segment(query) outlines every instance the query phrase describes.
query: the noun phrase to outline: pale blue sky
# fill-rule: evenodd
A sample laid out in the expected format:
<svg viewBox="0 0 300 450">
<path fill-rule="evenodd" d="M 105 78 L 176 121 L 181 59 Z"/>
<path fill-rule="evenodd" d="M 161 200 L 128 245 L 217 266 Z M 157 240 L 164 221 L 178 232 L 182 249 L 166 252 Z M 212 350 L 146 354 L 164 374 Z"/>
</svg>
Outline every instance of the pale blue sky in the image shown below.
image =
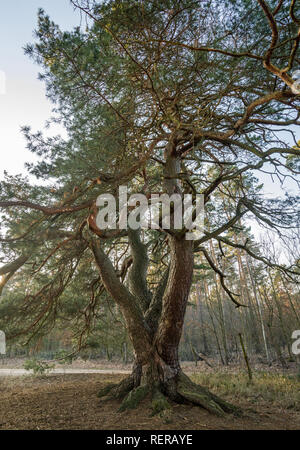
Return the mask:
<svg viewBox="0 0 300 450">
<path fill-rule="evenodd" d="M 69 0 L 16 0 L 9 2 L 2 2 L 1 8 L 0 31 L 0 40 L 1 44 L 0 55 L 0 71 L 4 72 L 6 77 L 6 94 L 1 96 L 1 85 L 0 89 L 0 149 L 1 153 L 0 180 L 3 176 L 3 170 L 7 170 L 10 174 L 24 173 L 24 162 L 33 159 L 33 155 L 25 149 L 25 142 L 19 127 L 30 124 L 34 132 L 42 128 L 51 115 L 52 104 L 45 96 L 45 85 L 37 79 L 39 68 L 28 56 L 24 55 L 23 47 L 34 40 L 33 33 L 37 23 L 37 11 L 40 6 L 49 14 L 51 18 L 64 29 L 69 29 L 80 24 L 80 14 L 74 10 Z M 274 184 L 268 175 L 263 175 L 259 178 L 265 183 L 265 193 L 275 195 L 283 193 L 277 179 Z M 58 127 L 54 127 L 50 132 L 54 134 L 61 131 Z M 294 187 L 290 182 L 288 188 Z"/>
<path fill-rule="evenodd" d="M 5 95 L 0 95 L 0 149 L 1 153 L 0 180 L 3 176 L 3 169 L 12 174 L 24 172 L 24 161 L 33 160 L 33 156 L 25 148 L 25 141 L 20 131 L 20 127 L 24 125 L 30 125 L 34 131 L 43 128 L 46 120 L 51 116 L 51 103 L 45 96 L 45 85 L 37 79 L 39 68 L 28 56 L 24 55 L 23 47 L 34 40 L 33 33 L 37 23 L 37 12 L 39 7 L 43 8 L 51 17 L 57 23 L 64 29 L 69 29 L 80 24 L 80 13 L 75 12 L 69 0 L 15 0 L 8 2 L 1 2 L 0 37 L 1 46 L 0 51 L 0 71 L 4 72 L 6 80 L 5 87 Z M 52 130 L 52 135 L 61 130 L 57 128 Z"/>
<path fill-rule="evenodd" d="M 25 147 L 25 141 L 20 130 L 21 126 L 30 125 L 33 131 L 42 130 L 46 121 L 50 118 L 52 105 L 45 97 L 45 88 L 43 83 L 37 80 L 39 68 L 24 54 L 23 47 L 28 43 L 33 41 L 33 31 L 36 27 L 37 21 L 37 11 L 39 7 L 43 8 L 62 29 L 69 29 L 80 24 L 80 14 L 74 10 L 69 0 L 14 0 L 9 2 L 1 1 L 0 36 L 1 47 L 0 52 L 0 150 L 1 154 L 0 175 L 0 181 L 3 177 L 3 171 L 6 170 L 11 174 L 25 173 L 24 166 L 25 161 L 33 161 L 34 157 Z M 268 195 L 277 196 L 283 193 L 277 178 L 274 184 L 269 176 L 262 174 L 259 179 L 264 183 L 264 192 Z M 256 223 L 251 223 L 252 229 L 258 238 L 261 230 Z M 6 79 L 5 88 L 5 95 L 2 95 L 1 74 L 5 74 Z M 59 127 L 54 127 L 46 133 L 56 134 L 62 131 Z M 297 189 L 295 183 L 288 183 L 286 187 Z"/>
</svg>

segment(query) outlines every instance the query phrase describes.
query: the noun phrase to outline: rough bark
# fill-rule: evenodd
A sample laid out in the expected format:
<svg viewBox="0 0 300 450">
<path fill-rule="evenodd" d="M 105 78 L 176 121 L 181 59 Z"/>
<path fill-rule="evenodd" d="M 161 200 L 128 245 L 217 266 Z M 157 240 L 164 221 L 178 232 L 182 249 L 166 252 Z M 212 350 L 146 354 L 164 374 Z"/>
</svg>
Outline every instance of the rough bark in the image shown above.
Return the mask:
<svg viewBox="0 0 300 450">
<path fill-rule="evenodd" d="M 129 287 L 132 294 L 138 298 L 143 311 L 147 310 L 151 301 L 151 294 L 148 288 L 147 284 L 146 275 L 147 277 L 148 259 L 147 248 L 142 242 L 140 236 L 140 230 L 128 230 L 128 235 L 132 258 L 133 262 L 129 274 Z"/>
<path fill-rule="evenodd" d="M 166 289 L 163 298 L 162 313 L 155 342 L 158 353 L 165 362 L 177 373 L 179 369 L 178 352 L 178 348 L 181 336 L 185 313 L 192 280 L 194 260 L 193 248 L 192 241 L 188 241 L 184 239 L 178 239 L 175 237 L 169 237 L 170 257 L 170 270 Z"/>
<path fill-rule="evenodd" d="M 123 283 L 119 279 L 109 258 L 102 249 L 99 241 L 92 240 L 91 247 L 94 254 L 95 260 L 99 270 L 103 284 L 108 292 L 120 307 L 124 316 L 126 323 L 128 332 L 134 348 L 137 360 L 141 363 L 147 361 L 148 355 L 152 353 L 152 349 L 150 331 L 147 325 L 140 307 L 137 300 L 129 291 Z"/>
<path fill-rule="evenodd" d="M 238 409 L 230 405 L 191 381 L 181 370 L 178 355 L 178 349 L 181 337 L 188 298 L 192 281 L 194 262 L 194 242 L 185 239 L 185 230 L 172 230 L 173 220 L 171 215 L 171 228 L 168 232 L 169 260 L 169 267 L 162 275 L 161 280 L 155 292 L 151 294 L 148 288 L 147 279 L 148 256 L 146 247 L 141 241 L 139 231 L 128 230 L 128 238 L 131 251 L 132 263 L 128 278 L 129 289 L 121 282 L 111 262 L 98 241 L 92 241 L 91 245 L 103 284 L 108 292 L 120 307 L 125 317 L 128 332 L 133 345 L 135 356 L 135 362 L 132 374 L 118 385 L 110 385 L 106 390 L 102 390 L 99 395 L 103 397 L 123 399 L 120 411 L 136 407 L 142 401 L 147 397 L 151 397 L 151 405 L 154 414 L 170 407 L 168 399 L 178 402 L 187 402 L 199 405 L 214 413 L 220 415 L 228 412 L 237 413 Z M 180 168 L 179 160 L 174 154 L 173 144 L 171 140 L 166 150 L 165 176 L 166 180 L 165 187 L 168 194 L 181 193 L 181 186 L 177 178 Z"/>
<path fill-rule="evenodd" d="M 181 403 L 186 402 L 198 405 L 215 414 L 222 415 L 228 412 L 236 414 L 240 413 L 239 409 L 220 399 L 206 389 L 193 383 L 181 370 L 178 355 L 178 349 L 181 336 L 188 297 L 192 280 L 193 268 L 193 243 L 182 238 L 169 237 L 170 253 L 170 266 L 168 271 L 164 274 L 155 294 L 147 310 L 143 312 L 139 305 L 140 297 L 136 297 L 118 280 L 113 267 L 99 245 L 94 244 L 93 249 L 102 280 L 108 291 L 121 307 L 125 317 L 129 334 L 134 348 L 136 359 L 133 369 L 132 374 L 117 385 L 110 385 L 99 393 L 99 397 L 108 399 L 115 398 L 122 400 L 119 412 L 136 407 L 146 398 L 150 398 L 153 415 L 171 407 L 169 400 Z"/>
</svg>

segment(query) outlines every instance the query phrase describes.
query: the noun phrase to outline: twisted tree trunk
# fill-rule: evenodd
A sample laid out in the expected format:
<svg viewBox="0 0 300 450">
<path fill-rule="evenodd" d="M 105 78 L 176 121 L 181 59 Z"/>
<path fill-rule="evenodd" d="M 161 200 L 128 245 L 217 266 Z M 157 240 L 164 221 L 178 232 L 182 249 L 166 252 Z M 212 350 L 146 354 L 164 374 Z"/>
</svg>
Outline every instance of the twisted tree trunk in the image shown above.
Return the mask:
<svg viewBox="0 0 300 450">
<path fill-rule="evenodd" d="M 154 413 L 170 407 L 168 399 L 178 402 L 188 402 L 196 404 L 216 414 L 221 415 L 227 412 L 240 413 L 239 409 L 229 404 L 211 393 L 206 389 L 193 383 L 181 370 L 178 354 L 178 349 L 183 327 L 185 312 L 192 280 L 194 259 L 193 254 L 193 243 L 182 238 L 169 237 L 170 257 L 170 268 L 163 276 L 156 292 L 152 295 L 148 292 L 145 282 L 141 283 L 141 276 L 145 276 L 145 252 L 132 252 L 133 258 L 132 273 L 130 277 L 130 291 L 123 285 L 118 278 L 111 263 L 98 242 L 93 242 L 92 249 L 105 287 L 120 306 L 125 318 L 129 335 L 133 345 L 135 356 L 135 362 L 132 374 L 118 385 L 110 385 L 99 393 L 100 397 L 123 399 L 120 410 L 136 407 L 146 396 L 150 396 L 152 400 L 152 408 Z M 134 246 L 142 246 L 138 232 L 131 232 L 130 241 L 134 242 Z M 143 257 L 144 265 L 138 259 Z M 141 270 L 138 275 L 137 271 L 139 266 Z"/>
<path fill-rule="evenodd" d="M 149 291 L 147 281 L 148 257 L 147 248 L 141 240 L 139 230 L 128 230 L 128 238 L 131 251 L 132 263 L 128 277 L 128 289 L 119 279 L 110 260 L 101 247 L 99 241 L 91 240 L 91 247 L 105 288 L 122 310 L 127 326 L 127 330 L 133 345 L 135 356 L 135 362 L 132 374 L 118 385 L 112 385 L 100 392 L 100 396 L 108 396 L 124 398 L 120 410 L 134 407 L 149 394 L 152 398 L 152 408 L 155 413 L 169 407 L 168 398 L 173 401 L 180 402 L 188 401 L 201 406 L 212 412 L 220 415 L 226 412 L 239 413 L 238 409 L 220 399 L 204 388 L 196 385 L 182 372 L 179 361 L 178 350 L 182 332 L 187 303 L 192 282 L 194 262 L 194 254 L 193 241 L 185 239 L 184 228 L 179 232 L 174 229 L 174 216 L 171 212 L 170 222 L 171 230 L 168 234 L 169 260 L 169 268 L 162 276 L 155 293 Z M 176 156 L 175 145 L 171 139 L 165 151 L 165 189 L 169 196 L 176 194 L 182 195 L 182 188 L 178 180 L 178 174 L 180 170 L 180 162 Z"/>
</svg>

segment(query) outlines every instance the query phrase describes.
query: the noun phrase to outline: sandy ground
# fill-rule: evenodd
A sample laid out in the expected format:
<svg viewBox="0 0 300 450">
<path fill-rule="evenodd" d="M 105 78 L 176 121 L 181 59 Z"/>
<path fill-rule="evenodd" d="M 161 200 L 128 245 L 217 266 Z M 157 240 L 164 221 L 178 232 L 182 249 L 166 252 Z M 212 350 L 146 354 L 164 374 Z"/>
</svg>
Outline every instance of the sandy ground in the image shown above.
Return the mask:
<svg viewBox="0 0 300 450">
<path fill-rule="evenodd" d="M 138 409 L 117 413 L 119 401 L 105 401 L 97 398 L 97 392 L 109 382 L 119 382 L 125 375 L 83 374 L 67 374 L 62 375 L 54 374 L 40 377 L 26 376 L 16 378 L 10 377 L 2 377 L 0 381 L 0 430 L 19 430 L 23 429 L 36 430 L 85 429 L 126 430 L 139 430 L 143 429 L 156 430 L 205 430 L 216 429 L 221 430 L 230 429 L 261 430 L 278 429 L 291 430 L 300 428 L 300 412 L 289 410 L 283 410 L 262 401 L 254 405 L 246 399 L 239 399 L 239 405 L 245 410 L 245 416 L 241 418 L 230 416 L 223 418 L 216 417 L 196 406 L 182 405 L 173 404 L 171 410 L 161 417 L 157 416 L 151 417 L 151 413 L 149 399 L 145 399 Z"/>
<path fill-rule="evenodd" d="M 52 369 L 47 372 L 49 374 L 97 374 L 95 373 L 102 374 L 129 374 L 131 370 L 113 369 L 76 369 L 60 368 Z M 9 376 L 16 377 L 33 374 L 33 370 L 17 369 L 0 369 L 0 375 L 5 377 Z"/>
</svg>

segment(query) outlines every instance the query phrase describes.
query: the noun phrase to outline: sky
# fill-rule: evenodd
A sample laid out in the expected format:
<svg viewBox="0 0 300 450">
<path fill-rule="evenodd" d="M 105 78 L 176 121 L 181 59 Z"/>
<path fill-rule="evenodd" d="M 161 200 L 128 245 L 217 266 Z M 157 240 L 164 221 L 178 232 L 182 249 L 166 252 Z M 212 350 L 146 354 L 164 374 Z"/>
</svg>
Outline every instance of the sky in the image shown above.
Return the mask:
<svg viewBox="0 0 300 450">
<path fill-rule="evenodd" d="M 34 161 L 34 156 L 25 148 L 26 142 L 20 130 L 21 126 L 30 125 L 34 131 L 43 129 L 46 121 L 50 118 L 52 105 L 45 95 L 45 85 L 37 79 L 39 68 L 28 56 L 24 55 L 23 46 L 34 41 L 33 33 L 37 23 L 37 12 L 40 7 L 49 13 L 50 17 L 64 29 L 69 29 L 80 24 L 80 14 L 74 10 L 69 0 L 15 0 L 8 2 L 1 2 L 0 37 L 1 46 L 0 51 L 0 150 L 1 154 L 0 175 L 0 181 L 3 177 L 3 171 L 7 170 L 10 174 L 24 173 L 24 161 Z M 52 127 L 51 134 L 55 135 L 62 130 L 58 127 Z"/>
<path fill-rule="evenodd" d="M 26 142 L 20 130 L 22 125 L 30 125 L 33 132 L 43 129 L 47 120 L 51 117 L 52 103 L 45 97 L 45 85 L 37 79 L 39 68 L 28 56 L 24 55 L 23 49 L 26 44 L 34 41 L 33 32 L 36 27 L 38 8 L 43 8 L 62 29 L 70 29 L 81 24 L 80 12 L 74 10 L 69 0 L 15 0 L 8 2 L 2 2 L 1 8 L 0 31 L 0 40 L 1 44 L 0 55 L 0 150 L 1 154 L 0 165 L 0 180 L 3 179 L 4 170 L 13 175 L 25 172 L 24 165 L 25 161 L 34 161 L 35 156 L 26 149 Z M 283 193 L 277 179 L 272 180 L 269 175 L 262 174 L 258 177 L 264 184 L 264 192 L 269 196 L 277 196 Z M 57 125 L 45 133 L 55 135 L 63 131 Z M 295 190 L 296 186 L 289 182 L 286 186 L 289 190 Z M 257 228 L 256 233 L 260 232 Z"/>
<path fill-rule="evenodd" d="M 45 97 L 45 85 L 37 79 L 39 68 L 24 52 L 23 48 L 26 44 L 34 41 L 33 33 L 37 23 L 37 10 L 41 7 L 49 14 L 52 20 L 60 25 L 62 29 L 69 29 L 80 24 L 81 20 L 79 12 L 75 11 L 69 0 L 15 0 L 1 5 L 0 33 L 1 48 L 0 53 L 0 150 L 1 154 L 0 175 L 0 181 L 3 177 L 3 171 L 7 170 L 10 174 L 24 173 L 24 162 L 33 161 L 35 157 L 25 148 L 26 142 L 20 130 L 22 125 L 30 125 L 33 131 L 37 131 L 43 129 L 47 120 L 51 117 L 52 103 Z M 269 175 L 261 175 L 260 180 L 264 183 L 266 195 L 274 195 L 283 193 L 277 179 L 274 184 Z M 51 130 L 45 133 L 54 135 L 63 131 L 59 126 L 52 126 Z M 288 188 L 294 188 L 291 184 Z"/>
</svg>

